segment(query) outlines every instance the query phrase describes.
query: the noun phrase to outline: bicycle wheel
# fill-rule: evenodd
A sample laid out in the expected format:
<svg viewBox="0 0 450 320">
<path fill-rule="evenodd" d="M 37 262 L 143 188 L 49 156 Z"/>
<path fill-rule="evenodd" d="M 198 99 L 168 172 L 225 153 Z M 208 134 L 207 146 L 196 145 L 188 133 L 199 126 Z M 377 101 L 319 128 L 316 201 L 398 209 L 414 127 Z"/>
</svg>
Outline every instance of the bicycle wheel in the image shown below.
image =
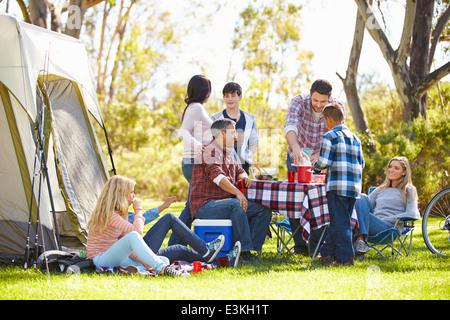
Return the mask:
<svg viewBox="0 0 450 320">
<path fill-rule="evenodd" d="M 428 204 L 424 213 L 422 223 L 422 230 L 423 238 L 427 247 L 432 253 L 444 256 L 450 256 L 450 188 L 446 188 L 437 193 Z"/>
</svg>

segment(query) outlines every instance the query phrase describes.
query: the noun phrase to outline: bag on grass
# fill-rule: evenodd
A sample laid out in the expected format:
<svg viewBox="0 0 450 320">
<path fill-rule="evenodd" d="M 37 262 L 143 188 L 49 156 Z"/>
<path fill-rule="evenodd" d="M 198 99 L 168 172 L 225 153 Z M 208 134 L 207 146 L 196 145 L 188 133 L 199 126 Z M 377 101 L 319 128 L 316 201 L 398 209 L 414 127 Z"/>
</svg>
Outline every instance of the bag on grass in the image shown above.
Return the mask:
<svg viewBox="0 0 450 320">
<path fill-rule="evenodd" d="M 58 272 L 74 273 L 83 272 L 91 272 L 95 270 L 95 266 L 92 260 L 80 257 L 78 254 L 64 251 L 56 250 L 50 250 L 45 252 L 40 255 L 37 261 L 37 265 L 40 270 L 46 270 L 47 266 L 48 266 L 49 271 Z"/>
</svg>

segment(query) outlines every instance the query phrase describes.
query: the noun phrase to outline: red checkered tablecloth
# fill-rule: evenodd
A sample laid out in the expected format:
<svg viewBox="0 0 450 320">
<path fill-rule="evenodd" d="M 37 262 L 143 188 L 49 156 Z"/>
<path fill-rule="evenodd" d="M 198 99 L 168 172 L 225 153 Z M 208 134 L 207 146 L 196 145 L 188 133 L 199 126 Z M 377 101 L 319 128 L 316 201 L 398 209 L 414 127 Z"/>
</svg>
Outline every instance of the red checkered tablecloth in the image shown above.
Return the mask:
<svg viewBox="0 0 450 320">
<path fill-rule="evenodd" d="M 303 238 L 309 239 L 310 229 L 315 230 L 329 224 L 329 217 L 326 194 L 326 189 L 325 184 L 312 184 L 290 183 L 286 181 L 266 181 L 252 180 L 252 184 L 247 190 L 246 195 L 249 201 L 259 203 L 281 214 L 286 217 L 300 219 L 300 223 L 303 228 Z M 352 216 L 352 227 L 356 229 L 358 225 L 355 209 Z"/>
</svg>

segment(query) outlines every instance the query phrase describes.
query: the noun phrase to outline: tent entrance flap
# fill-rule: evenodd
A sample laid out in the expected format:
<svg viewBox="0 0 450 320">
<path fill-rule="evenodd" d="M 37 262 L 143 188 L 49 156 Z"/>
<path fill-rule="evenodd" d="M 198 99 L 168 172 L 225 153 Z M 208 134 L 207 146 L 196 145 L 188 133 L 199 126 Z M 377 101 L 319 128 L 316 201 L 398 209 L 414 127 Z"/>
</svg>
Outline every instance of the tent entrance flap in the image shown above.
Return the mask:
<svg viewBox="0 0 450 320">
<path fill-rule="evenodd" d="M 47 91 L 51 106 L 53 126 L 54 146 L 57 162 L 57 167 L 60 180 L 60 185 L 66 205 L 68 217 L 73 230 L 82 243 L 86 243 L 86 228 L 89 217 L 94 208 L 98 197 L 105 182 L 102 165 L 99 160 L 97 146 L 90 133 L 90 121 L 83 109 L 76 89 L 71 81 L 64 79 L 48 82 Z"/>
</svg>

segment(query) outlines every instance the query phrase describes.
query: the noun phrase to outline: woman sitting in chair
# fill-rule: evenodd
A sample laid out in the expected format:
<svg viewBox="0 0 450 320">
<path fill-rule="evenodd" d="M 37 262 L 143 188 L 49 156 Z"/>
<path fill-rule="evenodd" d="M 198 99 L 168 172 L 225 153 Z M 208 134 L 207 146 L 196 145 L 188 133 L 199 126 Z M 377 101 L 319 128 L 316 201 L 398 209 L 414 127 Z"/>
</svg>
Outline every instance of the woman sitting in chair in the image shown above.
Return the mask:
<svg viewBox="0 0 450 320">
<path fill-rule="evenodd" d="M 418 202 L 418 198 L 416 189 L 412 183 L 410 165 L 407 157 L 394 157 L 389 162 L 385 182 L 368 195 L 361 194 L 361 198 L 356 200 L 355 207 L 359 223 L 359 228 L 354 246 L 355 254 L 361 256 L 368 252 L 370 248 L 365 241 L 367 236 L 373 236 L 385 230 L 395 226 L 399 218 L 409 217 L 415 219 L 419 219 Z M 400 223 L 396 227 L 403 227 Z"/>
</svg>

